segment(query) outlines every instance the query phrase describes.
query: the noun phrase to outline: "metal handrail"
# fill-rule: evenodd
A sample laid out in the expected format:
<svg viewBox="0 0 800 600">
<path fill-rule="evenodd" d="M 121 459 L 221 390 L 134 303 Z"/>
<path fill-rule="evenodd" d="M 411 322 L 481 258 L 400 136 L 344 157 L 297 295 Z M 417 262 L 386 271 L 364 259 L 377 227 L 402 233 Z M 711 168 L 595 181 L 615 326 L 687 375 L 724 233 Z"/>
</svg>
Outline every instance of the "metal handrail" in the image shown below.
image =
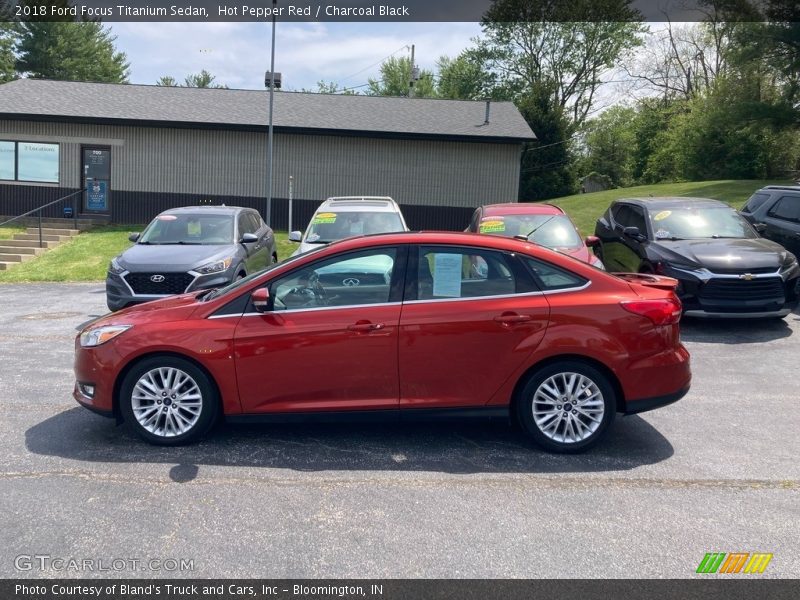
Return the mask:
<svg viewBox="0 0 800 600">
<path fill-rule="evenodd" d="M 27 212 L 0 223 L 0 227 L 8 224 L 18 219 L 26 217 L 38 212 L 39 247 L 42 247 L 43 240 L 42 237 L 42 210 L 77 195 L 88 191 L 88 187 L 72 193 Z M 73 223 L 74 229 L 78 230 L 77 204 L 73 201 Z"/>
</svg>

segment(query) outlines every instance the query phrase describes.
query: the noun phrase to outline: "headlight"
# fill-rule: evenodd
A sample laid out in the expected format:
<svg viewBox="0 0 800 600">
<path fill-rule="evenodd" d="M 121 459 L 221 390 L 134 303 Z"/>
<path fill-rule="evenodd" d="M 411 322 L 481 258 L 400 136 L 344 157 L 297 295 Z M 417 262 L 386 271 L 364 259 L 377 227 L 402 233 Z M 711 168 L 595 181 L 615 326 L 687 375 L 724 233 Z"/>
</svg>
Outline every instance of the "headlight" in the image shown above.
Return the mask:
<svg viewBox="0 0 800 600">
<path fill-rule="evenodd" d="M 683 271 L 687 271 L 691 272 L 704 270 L 704 268 L 698 265 L 695 265 L 670 261 L 664 261 L 664 266 L 670 268 L 677 269 Z"/>
<path fill-rule="evenodd" d="M 227 270 L 231 265 L 233 257 L 227 257 L 227 258 L 209 263 L 202 266 L 193 270 L 201 274 L 207 274 L 219 272 Z"/>
<path fill-rule="evenodd" d="M 132 325 L 110 325 L 90 329 L 83 331 L 80 335 L 80 343 L 82 347 L 95 347 L 103 344 L 123 333 L 132 327 Z"/>
<path fill-rule="evenodd" d="M 798 262 L 793 253 L 787 252 L 782 262 L 780 270 L 782 274 L 788 273 L 794 270 L 798 267 Z"/>
<path fill-rule="evenodd" d="M 126 269 L 120 266 L 115 257 L 110 262 L 108 269 L 109 272 L 116 275 L 123 273 Z"/>
</svg>

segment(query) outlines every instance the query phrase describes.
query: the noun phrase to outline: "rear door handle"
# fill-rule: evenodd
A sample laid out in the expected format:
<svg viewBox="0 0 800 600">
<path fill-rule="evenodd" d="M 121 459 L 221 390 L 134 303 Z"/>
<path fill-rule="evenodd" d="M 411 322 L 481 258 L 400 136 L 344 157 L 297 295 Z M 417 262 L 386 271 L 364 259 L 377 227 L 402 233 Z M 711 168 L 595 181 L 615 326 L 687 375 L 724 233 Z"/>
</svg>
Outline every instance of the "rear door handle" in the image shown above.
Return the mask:
<svg viewBox="0 0 800 600">
<path fill-rule="evenodd" d="M 383 323 L 358 322 L 348 326 L 347 329 L 351 331 L 374 331 L 383 329 L 386 325 Z"/>
<path fill-rule="evenodd" d="M 504 324 L 513 324 L 517 323 L 528 322 L 532 320 L 532 315 L 522 315 L 514 313 L 504 313 L 504 314 L 493 317 L 495 321 Z"/>
</svg>

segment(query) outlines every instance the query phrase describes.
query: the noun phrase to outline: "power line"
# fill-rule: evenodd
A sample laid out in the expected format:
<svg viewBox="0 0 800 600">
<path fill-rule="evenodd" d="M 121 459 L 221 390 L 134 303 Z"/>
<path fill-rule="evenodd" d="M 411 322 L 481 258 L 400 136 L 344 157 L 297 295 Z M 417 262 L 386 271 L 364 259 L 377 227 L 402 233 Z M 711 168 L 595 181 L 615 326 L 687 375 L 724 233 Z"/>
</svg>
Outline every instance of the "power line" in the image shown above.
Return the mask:
<svg viewBox="0 0 800 600">
<path fill-rule="evenodd" d="M 399 48 L 390 54 L 373 63 L 357 72 L 350 75 L 341 79 L 341 81 L 345 81 L 354 77 L 364 72 L 381 63 L 387 59 L 392 57 L 400 51 L 409 49 L 409 45 L 404 45 Z"/>
</svg>

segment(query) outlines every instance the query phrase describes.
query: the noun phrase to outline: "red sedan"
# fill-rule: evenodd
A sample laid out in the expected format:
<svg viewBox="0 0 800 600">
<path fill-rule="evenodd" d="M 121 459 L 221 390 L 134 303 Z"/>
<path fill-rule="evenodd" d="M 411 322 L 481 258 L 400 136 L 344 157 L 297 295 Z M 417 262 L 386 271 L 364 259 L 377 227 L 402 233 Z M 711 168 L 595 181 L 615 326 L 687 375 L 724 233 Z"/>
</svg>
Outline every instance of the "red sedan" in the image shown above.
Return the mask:
<svg viewBox="0 0 800 600">
<path fill-rule="evenodd" d="M 543 203 L 505 203 L 481 206 L 474 211 L 468 231 L 509 237 L 522 236 L 534 242 L 562 252 L 598 268 L 604 269 L 603 263 L 589 248 L 599 245 L 599 238 L 592 236 L 582 239 L 575 225 L 570 218 L 560 207 Z"/>
<path fill-rule="evenodd" d="M 400 419 L 424 416 L 512 416 L 544 448 L 562 453 L 588 449 L 608 431 L 617 412 L 635 413 L 669 404 L 685 396 L 690 384 L 689 354 L 679 340 L 680 303 L 674 293 L 674 279 L 643 275 L 613 276 L 538 245 L 514 239 L 459 233 L 398 233 L 347 239 L 298 256 L 221 289 L 185 294 L 129 308 L 94 321 L 76 337 L 75 400 L 95 412 L 122 419 L 148 442 L 171 445 L 189 442 L 206 433 L 218 419 L 276 421 L 352 416 Z"/>
</svg>

